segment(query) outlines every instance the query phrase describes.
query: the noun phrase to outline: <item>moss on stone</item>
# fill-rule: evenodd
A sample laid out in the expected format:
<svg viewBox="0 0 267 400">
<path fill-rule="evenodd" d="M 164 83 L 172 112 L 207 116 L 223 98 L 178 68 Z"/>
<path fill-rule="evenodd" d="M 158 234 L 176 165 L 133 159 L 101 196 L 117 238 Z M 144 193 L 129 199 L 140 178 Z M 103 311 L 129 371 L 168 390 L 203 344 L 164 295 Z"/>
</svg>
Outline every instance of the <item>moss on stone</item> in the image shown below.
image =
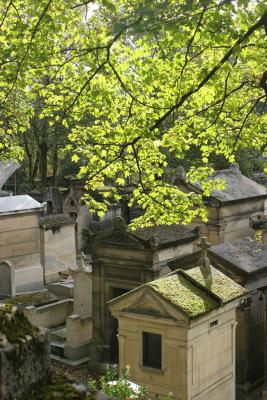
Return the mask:
<svg viewBox="0 0 267 400">
<path fill-rule="evenodd" d="M 223 303 L 227 303 L 245 294 L 246 290 L 230 278 L 221 272 L 214 268 L 210 266 L 210 276 L 205 276 L 205 272 L 202 267 L 197 267 L 185 271 L 185 274 L 194 279 L 198 283 L 209 291 L 215 294 Z"/>
<path fill-rule="evenodd" d="M 51 214 L 53 215 L 48 215 L 44 217 L 40 218 L 39 224 L 41 225 L 39 226 L 46 229 L 59 228 L 62 226 L 67 225 L 74 224 L 74 223 L 73 219 L 63 214 Z"/>
<path fill-rule="evenodd" d="M 10 343 L 16 343 L 23 344 L 25 338 L 29 337 L 36 338 L 40 332 L 38 328 L 32 325 L 23 314 L 23 313 L 19 311 L 17 307 L 10 305 L 5 305 L 0 308 L 0 334 L 6 337 L 6 340 Z"/>
<path fill-rule="evenodd" d="M 32 391 L 29 395 L 28 393 L 24 400 L 95 400 L 92 396 L 85 393 L 79 392 L 73 385 L 74 382 L 62 375 L 54 375 L 50 383 L 42 386 L 37 389 Z"/>
<path fill-rule="evenodd" d="M 53 294 L 47 291 L 41 291 L 43 292 L 29 293 L 31 294 L 18 295 L 14 297 L 7 299 L 6 298 L 3 303 L 13 305 L 21 304 L 26 307 L 31 305 L 36 306 L 48 304 L 57 300 L 57 297 Z"/>
<path fill-rule="evenodd" d="M 148 285 L 167 300 L 191 317 L 193 318 L 210 311 L 218 307 L 219 303 L 213 298 L 192 283 L 183 276 L 178 272 L 172 275 L 150 282 Z"/>
</svg>

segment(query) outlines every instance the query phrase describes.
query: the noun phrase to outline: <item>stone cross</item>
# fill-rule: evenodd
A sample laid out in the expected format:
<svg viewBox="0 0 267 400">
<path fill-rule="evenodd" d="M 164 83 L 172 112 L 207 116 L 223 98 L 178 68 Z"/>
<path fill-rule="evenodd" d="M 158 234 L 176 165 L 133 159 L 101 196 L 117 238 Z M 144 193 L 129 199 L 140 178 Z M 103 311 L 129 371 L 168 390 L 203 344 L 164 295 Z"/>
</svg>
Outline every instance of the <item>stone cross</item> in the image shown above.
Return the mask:
<svg viewBox="0 0 267 400">
<path fill-rule="evenodd" d="M 212 276 L 210 264 L 210 261 L 207 255 L 207 250 L 211 245 L 212 244 L 208 243 L 206 237 L 202 237 L 200 242 L 198 243 L 198 247 L 200 247 L 201 251 L 201 255 L 199 261 L 199 266 L 205 282 L 205 284 L 207 288 L 211 288 L 212 284 Z"/>
<path fill-rule="evenodd" d="M 207 255 L 207 249 L 212 245 L 208 242 L 206 237 L 202 237 L 200 242 L 196 245 L 201 249 L 201 256 L 200 258 L 201 266 L 207 267 L 210 266 L 210 261 Z"/>
</svg>

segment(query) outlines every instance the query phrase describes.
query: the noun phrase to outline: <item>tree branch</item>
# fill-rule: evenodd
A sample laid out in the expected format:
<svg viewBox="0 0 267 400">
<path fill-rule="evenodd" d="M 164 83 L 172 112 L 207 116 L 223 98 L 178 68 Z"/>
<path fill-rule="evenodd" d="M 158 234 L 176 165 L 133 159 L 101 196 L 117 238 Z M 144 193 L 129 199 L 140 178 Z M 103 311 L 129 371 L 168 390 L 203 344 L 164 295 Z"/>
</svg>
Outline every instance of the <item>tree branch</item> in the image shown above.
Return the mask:
<svg viewBox="0 0 267 400">
<path fill-rule="evenodd" d="M 8 98 L 10 94 L 14 88 L 18 78 L 21 67 L 27 56 L 30 50 L 32 43 L 41 23 L 53 0 L 49 0 L 46 5 L 37 22 L 32 33 L 30 40 L 28 44 L 25 52 L 23 56 L 18 65 L 16 72 L 15 77 L 13 81 L 12 85 L 7 95 Z"/>
<path fill-rule="evenodd" d="M 191 90 L 183 95 L 179 102 L 174 105 L 163 115 L 150 127 L 150 131 L 152 131 L 160 127 L 160 126 L 166 118 L 170 116 L 172 112 L 180 108 L 185 102 L 191 96 L 196 93 L 210 81 L 216 73 L 230 58 L 234 51 L 241 43 L 247 39 L 259 28 L 265 26 L 267 18 L 267 10 L 255 25 L 249 28 L 247 32 L 240 38 L 234 44 L 220 61 L 202 80 L 197 86 L 196 88 Z"/>
<path fill-rule="evenodd" d="M 7 15 L 10 8 L 13 4 L 13 1 L 11 0 L 10 1 L 6 9 L 1 22 L 0 25 L 0 29 L 1 29 L 3 24 L 5 20 Z"/>
</svg>

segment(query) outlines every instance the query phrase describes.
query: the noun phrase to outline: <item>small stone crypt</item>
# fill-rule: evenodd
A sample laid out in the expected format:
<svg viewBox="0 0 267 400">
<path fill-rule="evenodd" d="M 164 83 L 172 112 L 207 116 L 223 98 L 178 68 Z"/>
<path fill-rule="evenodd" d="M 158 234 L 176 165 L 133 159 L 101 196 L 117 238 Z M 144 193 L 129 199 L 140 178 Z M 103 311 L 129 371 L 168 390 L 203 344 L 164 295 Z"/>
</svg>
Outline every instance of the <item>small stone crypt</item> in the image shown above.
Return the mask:
<svg viewBox="0 0 267 400">
<path fill-rule="evenodd" d="M 235 347 L 236 309 L 245 293 L 243 288 L 225 275 L 211 266 L 204 250 L 196 268 L 185 271 L 178 270 L 164 277 L 141 286 L 109 302 L 109 307 L 113 316 L 118 319 L 119 360 L 120 370 L 130 365 L 131 378 L 135 383 L 148 387 L 150 394 L 158 394 L 161 398 L 171 392 L 176 400 L 235 400 Z"/>
<path fill-rule="evenodd" d="M 262 385 L 264 381 L 266 357 L 267 352 L 266 343 L 266 312 L 267 268 L 267 246 L 257 241 L 250 238 L 244 238 L 210 247 L 208 250 L 208 255 L 213 265 L 247 290 L 247 294 L 244 300 L 237 310 L 237 319 L 238 323 L 237 327 L 236 346 L 236 377 L 237 399 L 244 400 L 249 400 L 251 395 L 251 391 Z M 191 254 L 179 257 L 168 263 L 169 267 L 173 270 L 180 268 L 187 270 L 196 266 L 201 253 L 198 251 Z"/>
<path fill-rule="evenodd" d="M 139 229 L 133 232 L 127 231 L 127 226 L 122 218 L 119 217 L 114 220 L 113 227 L 97 234 L 93 245 L 92 260 L 93 335 L 95 340 L 103 345 L 102 361 L 107 361 L 116 362 L 118 353 L 116 336 L 117 332 L 117 322 L 111 315 L 106 305 L 108 301 L 147 282 L 151 281 L 171 271 L 167 266 L 167 261 L 182 254 L 190 253 L 193 249 L 193 242 L 197 238 L 196 234 L 182 226 L 176 225 L 143 229 Z"/>
<path fill-rule="evenodd" d="M 224 190 L 214 190 L 210 197 L 204 199 L 208 212 L 208 221 L 205 225 L 201 220 L 196 220 L 191 223 L 189 227 L 201 227 L 201 236 L 206 236 L 209 242 L 214 245 L 253 235 L 252 223 L 251 219 L 256 219 L 261 217 L 266 212 L 267 188 L 248 178 L 242 174 L 237 163 L 233 163 L 228 169 L 215 171 L 213 176 L 208 179 L 223 179 L 225 186 Z M 192 191 L 199 193 L 203 193 L 202 185 L 198 182 L 194 183 L 186 181 L 185 176 L 182 172 L 175 182 L 184 192 Z"/>
<path fill-rule="evenodd" d="M 0 297 L 13 296 L 20 293 L 43 289 L 43 268 L 41 264 L 40 236 L 39 227 L 39 218 L 43 211 L 42 205 L 28 195 L 12 196 L 0 197 Z"/>
</svg>

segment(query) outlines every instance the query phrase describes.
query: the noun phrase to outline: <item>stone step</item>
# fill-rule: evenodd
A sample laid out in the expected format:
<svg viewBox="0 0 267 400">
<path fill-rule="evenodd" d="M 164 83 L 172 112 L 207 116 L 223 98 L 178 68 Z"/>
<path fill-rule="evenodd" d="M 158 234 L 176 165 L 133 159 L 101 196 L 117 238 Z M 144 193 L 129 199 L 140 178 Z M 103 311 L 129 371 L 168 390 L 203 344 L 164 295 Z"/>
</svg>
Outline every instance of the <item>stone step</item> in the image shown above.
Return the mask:
<svg viewBox="0 0 267 400">
<path fill-rule="evenodd" d="M 58 298 L 65 299 L 73 298 L 73 293 L 74 285 L 73 280 L 66 280 L 68 281 L 63 281 L 49 284 L 47 285 L 49 292 L 50 292 L 57 296 Z"/>
<path fill-rule="evenodd" d="M 50 350 L 51 356 L 54 355 L 60 357 L 64 357 L 64 353 L 65 343 L 63 343 L 56 341 L 50 341 Z"/>
<path fill-rule="evenodd" d="M 89 362 L 90 358 L 88 357 L 81 358 L 77 360 L 71 360 L 64 357 L 64 355 L 60 356 L 53 353 L 53 355 L 51 352 L 50 357 L 50 358 L 59 362 L 65 365 L 76 367 L 77 366 L 85 364 Z"/>
<path fill-rule="evenodd" d="M 54 341 L 62 343 L 64 343 L 66 339 L 66 326 L 64 325 L 58 327 L 50 329 L 49 332 L 49 339 L 50 341 Z"/>
</svg>

